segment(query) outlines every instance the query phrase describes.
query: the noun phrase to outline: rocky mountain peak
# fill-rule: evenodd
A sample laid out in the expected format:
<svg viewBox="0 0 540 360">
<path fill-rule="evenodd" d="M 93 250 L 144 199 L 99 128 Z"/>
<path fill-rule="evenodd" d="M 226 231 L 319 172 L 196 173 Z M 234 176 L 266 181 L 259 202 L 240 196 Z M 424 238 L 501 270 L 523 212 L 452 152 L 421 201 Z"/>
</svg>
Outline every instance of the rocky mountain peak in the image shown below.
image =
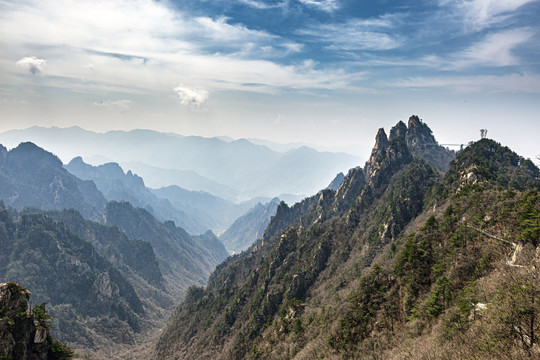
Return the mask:
<svg viewBox="0 0 540 360">
<path fill-rule="evenodd" d="M 373 177 L 381 168 L 385 168 L 395 161 L 404 158 L 409 158 L 410 154 L 404 141 L 398 137 L 390 142 L 387 138 L 384 129 L 380 128 L 376 136 L 376 142 L 371 154 L 369 161 L 366 164 L 364 169 L 365 171 L 366 181 Z"/>
<path fill-rule="evenodd" d="M 375 144 L 373 148 L 369 159 L 367 165 L 366 163 L 366 167 L 374 165 L 377 160 L 385 151 L 389 143 L 389 141 L 385 132 L 383 128 L 380 128 L 377 133 L 375 139 Z"/>
<path fill-rule="evenodd" d="M 0 283 L 0 308 L 6 308 L 6 311 L 13 309 L 27 309 L 30 297 L 30 291 L 20 286 L 15 283 Z"/>
<path fill-rule="evenodd" d="M 404 122 L 400 120 L 395 126 L 391 128 L 389 138 L 390 142 L 391 141 L 396 138 L 401 137 L 401 138 L 405 138 L 407 133 L 407 127 Z"/>
<path fill-rule="evenodd" d="M 431 130 L 417 115 L 412 115 L 409 119 L 408 123 L 408 127 L 406 137 L 406 142 L 409 147 L 413 152 L 422 149 L 427 147 L 425 146 L 433 146 L 437 145 L 437 141 L 433 135 Z"/>
<path fill-rule="evenodd" d="M 336 191 L 338 190 L 345 177 L 345 175 L 341 172 L 336 175 L 336 176 L 327 187 L 326 189 L 328 189 Z"/>
<path fill-rule="evenodd" d="M 372 163 L 368 163 L 365 168 L 366 180 L 374 182 L 374 178 L 379 177 L 389 169 L 393 169 L 392 172 L 397 169 L 401 168 L 402 165 L 411 161 L 412 161 L 412 156 L 405 142 L 402 139 L 398 138 L 389 143 L 389 144 L 381 155 Z"/>
<path fill-rule="evenodd" d="M 60 159 L 55 155 L 43 149 L 31 142 L 21 142 L 18 146 L 7 153 L 7 161 L 11 163 L 32 161 L 43 166 L 50 166 L 58 168 L 62 168 L 62 163 Z"/>
<path fill-rule="evenodd" d="M 376 136 L 376 141 L 372 154 L 373 156 L 373 152 L 382 152 L 388 145 L 389 141 L 387 136 L 384 130 L 384 128 L 380 128 L 377 133 Z"/>
<path fill-rule="evenodd" d="M 422 124 L 422 120 L 416 115 L 413 115 L 409 117 L 408 123 L 408 127 L 409 129 L 415 127 L 419 126 Z"/>
</svg>

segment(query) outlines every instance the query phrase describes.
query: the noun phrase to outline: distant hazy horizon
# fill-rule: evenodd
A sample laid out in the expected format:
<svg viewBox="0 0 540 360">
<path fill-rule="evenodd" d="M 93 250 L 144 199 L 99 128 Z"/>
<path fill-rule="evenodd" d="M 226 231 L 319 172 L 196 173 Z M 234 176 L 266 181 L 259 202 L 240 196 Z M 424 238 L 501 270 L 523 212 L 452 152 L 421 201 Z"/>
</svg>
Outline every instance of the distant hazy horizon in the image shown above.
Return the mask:
<svg viewBox="0 0 540 360">
<path fill-rule="evenodd" d="M 327 146 L 315 143 L 295 142 L 283 142 L 262 138 L 233 138 L 226 135 L 206 136 L 191 134 L 187 135 L 174 132 L 163 132 L 148 128 L 138 128 L 126 130 L 114 129 L 103 131 L 93 131 L 86 128 L 82 125 L 75 125 L 63 127 L 54 125 L 50 126 L 45 126 L 35 125 L 30 127 L 15 128 L 0 132 L 0 135 L 16 131 L 28 130 L 33 127 L 48 129 L 53 128 L 65 129 L 74 128 L 79 128 L 85 131 L 101 134 L 117 131 L 125 132 L 140 131 L 149 131 L 172 135 L 177 135 L 183 137 L 197 137 L 209 139 L 218 139 L 226 142 L 230 142 L 240 140 L 246 140 L 255 145 L 260 145 L 265 146 L 274 151 L 280 152 L 284 152 L 306 146 L 321 152 L 329 152 L 350 154 L 362 158 L 362 162 L 366 161 L 372 146 L 356 144 L 348 146 Z M 98 165 L 107 162 L 114 162 L 113 156 L 101 159 L 87 159 L 94 165 Z M 7 144 L 2 144 L 10 149 L 17 146 L 23 139 L 12 141 Z M 58 155 L 64 163 L 72 159 L 70 158 L 65 158 L 61 155 Z"/>
</svg>

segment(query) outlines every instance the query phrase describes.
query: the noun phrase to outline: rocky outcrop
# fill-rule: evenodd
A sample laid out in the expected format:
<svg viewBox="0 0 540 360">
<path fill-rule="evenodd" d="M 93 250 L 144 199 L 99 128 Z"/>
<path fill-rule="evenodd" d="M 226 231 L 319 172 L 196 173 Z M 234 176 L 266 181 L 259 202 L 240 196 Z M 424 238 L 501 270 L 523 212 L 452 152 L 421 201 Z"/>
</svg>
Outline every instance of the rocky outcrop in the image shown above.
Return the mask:
<svg viewBox="0 0 540 360">
<path fill-rule="evenodd" d="M 455 158 L 456 153 L 444 147 L 439 145 L 432 133 L 431 129 L 417 116 L 414 115 L 409 118 L 407 131 L 405 137 L 407 145 L 411 153 L 416 157 L 424 159 L 427 163 L 441 171 L 445 172 L 448 170 L 450 162 Z"/>
<path fill-rule="evenodd" d="M 408 146 L 413 152 L 422 150 L 429 146 L 433 146 L 437 144 L 436 140 L 432 133 L 431 129 L 416 115 L 412 115 L 409 119 L 408 123 L 408 127 L 405 138 Z"/>
<path fill-rule="evenodd" d="M 303 216 L 316 205 L 319 198 L 317 196 L 313 196 L 300 201 L 302 202 L 297 203 L 290 207 L 283 201 L 281 201 L 276 210 L 276 214 L 272 217 L 262 236 L 262 244 L 268 243 L 271 238 L 283 232 L 288 226 L 297 221 L 299 221 L 301 225 L 310 223 L 310 219 L 302 219 Z"/>
<path fill-rule="evenodd" d="M 365 166 L 365 172 L 368 178 L 370 177 L 374 170 L 374 168 L 380 157 L 384 154 L 387 147 L 388 147 L 389 141 L 385 132 L 383 128 L 380 128 L 376 135 L 376 141 L 371 153 L 370 157 L 368 161 Z"/>
<path fill-rule="evenodd" d="M 30 292 L 24 288 L 13 282 L 0 284 L 0 358 L 4 359 L 37 360 L 44 360 L 48 358 L 47 328 L 40 323 L 36 321 L 30 307 Z"/>
<path fill-rule="evenodd" d="M 334 190 L 334 191 L 338 190 L 345 177 L 345 175 L 341 172 L 336 175 L 336 176 L 328 186 L 326 189 Z"/>
<path fill-rule="evenodd" d="M 342 182 L 339 188 L 336 193 L 335 198 L 334 212 L 347 211 L 350 205 L 358 196 L 362 188 L 366 183 L 364 170 L 360 167 L 356 167 L 358 168 L 351 169 L 347 175 Z"/>
<path fill-rule="evenodd" d="M 381 173 L 390 168 L 399 168 L 403 163 L 407 163 L 411 161 L 412 157 L 409 149 L 405 142 L 399 137 L 394 139 L 389 143 L 383 129 L 380 129 L 376 138 L 376 143 L 372 151 L 372 154 L 369 160 L 366 164 L 364 170 L 366 178 L 366 182 L 374 182 L 381 177 Z"/>
<path fill-rule="evenodd" d="M 391 141 L 396 138 L 401 137 L 401 138 L 405 138 L 407 133 L 407 126 L 403 121 L 399 121 L 395 126 L 391 128 L 389 138 L 390 142 Z"/>
</svg>

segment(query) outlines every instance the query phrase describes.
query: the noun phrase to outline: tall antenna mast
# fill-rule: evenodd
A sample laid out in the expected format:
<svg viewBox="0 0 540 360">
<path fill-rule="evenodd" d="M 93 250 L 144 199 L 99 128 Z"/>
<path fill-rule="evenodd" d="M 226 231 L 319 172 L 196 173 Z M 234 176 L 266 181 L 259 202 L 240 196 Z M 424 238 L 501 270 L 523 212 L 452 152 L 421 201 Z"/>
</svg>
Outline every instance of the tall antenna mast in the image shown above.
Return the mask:
<svg viewBox="0 0 540 360">
<path fill-rule="evenodd" d="M 487 134 L 488 130 L 486 129 L 480 129 L 481 140 L 482 139 L 487 137 Z"/>
</svg>

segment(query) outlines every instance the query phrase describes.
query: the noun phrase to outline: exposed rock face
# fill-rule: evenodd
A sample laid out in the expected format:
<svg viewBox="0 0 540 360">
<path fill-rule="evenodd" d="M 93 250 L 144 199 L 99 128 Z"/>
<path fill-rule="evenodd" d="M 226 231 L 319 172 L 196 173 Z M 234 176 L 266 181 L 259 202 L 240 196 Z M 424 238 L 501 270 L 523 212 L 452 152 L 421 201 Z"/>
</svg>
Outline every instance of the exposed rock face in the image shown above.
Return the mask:
<svg viewBox="0 0 540 360">
<path fill-rule="evenodd" d="M 402 122 L 404 121 L 399 121 L 395 126 L 391 128 L 389 138 L 390 142 L 391 141 L 396 138 L 401 137 L 401 138 L 405 138 L 407 133 L 407 126 Z"/>
<path fill-rule="evenodd" d="M 327 189 L 333 190 L 336 191 L 338 190 L 345 177 L 345 175 L 341 172 L 336 175 L 336 176 L 328 186 Z"/>
<path fill-rule="evenodd" d="M 409 149 L 414 156 L 422 158 L 430 165 L 444 172 L 448 170 L 450 161 L 454 160 L 456 153 L 438 144 L 429 127 L 417 116 L 414 115 L 409 118 L 407 131 L 405 137 L 406 142 Z"/>
<path fill-rule="evenodd" d="M 420 120 L 418 116 L 412 115 L 409 119 L 407 132 L 405 137 L 408 147 L 413 151 L 418 151 L 427 147 L 437 144 L 436 140 L 432 133 L 431 129 L 424 123 Z"/>
<path fill-rule="evenodd" d="M 15 283 L 0 283 L 0 358 L 4 359 L 35 360 L 43 360 L 47 359 L 48 348 L 47 337 L 47 329 L 43 326 L 34 324 L 34 317 L 30 309 L 29 303 L 30 299 L 30 292 L 24 288 Z"/>
<path fill-rule="evenodd" d="M 368 161 L 365 166 L 365 173 L 367 177 L 370 177 L 374 170 L 374 167 L 380 157 L 384 154 L 387 147 L 389 143 L 387 136 L 383 128 L 380 128 L 376 135 L 376 141 L 371 153 L 371 155 Z"/>
<path fill-rule="evenodd" d="M 362 188 L 366 183 L 364 170 L 360 166 L 349 171 L 336 193 L 335 200 L 336 198 L 336 203 L 333 209 L 338 212 L 349 208 L 351 203 L 357 198 Z"/>
<path fill-rule="evenodd" d="M 269 224 L 262 235 L 262 242 L 263 244 L 286 229 L 292 223 L 299 220 L 301 224 L 309 222 L 308 218 L 303 221 L 302 216 L 305 214 L 317 204 L 317 196 L 312 196 L 314 197 L 307 198 L 298 203 L 297 203 L 290 207 L 283 201 L 281 201 L 277 208 L 276 213 L 271 219 Z"/>
</svg>

